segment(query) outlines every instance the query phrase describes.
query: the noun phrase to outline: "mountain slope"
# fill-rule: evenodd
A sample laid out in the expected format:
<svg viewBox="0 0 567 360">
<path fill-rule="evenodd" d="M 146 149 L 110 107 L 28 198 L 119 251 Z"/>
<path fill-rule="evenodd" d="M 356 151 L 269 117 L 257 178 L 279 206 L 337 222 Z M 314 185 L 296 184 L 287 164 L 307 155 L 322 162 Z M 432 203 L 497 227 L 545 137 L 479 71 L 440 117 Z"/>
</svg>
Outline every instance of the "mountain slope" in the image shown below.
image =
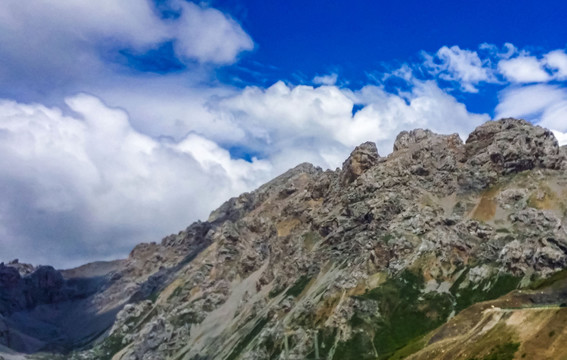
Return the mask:
<svg viewBox="0 0 567 360">
<path fill-rule="evenodd" d="M 459 320 L 472 311 L 477 318 L 497 325 L 510 311 L 485 312 L 482 301 L 497 298 L 513 290 L 527 287 L 567 267 L 567 234 L 565 230 L 567 196 L 566 150 L 559 147 L 551 132 L 521 120 L 507 119 L 483 124 L 472 133 L 464 145 L 457 135 L 439 135 L 420 129 L 398 135 L 391 155 L 381 158 L 371 142 L 357 147 L 339 170 L 326 172 L 309 164 L 300 165 L 250 193 L 231 199 L 213 212 L 207 222 L 197 223 L 157 244 L 142 244 L 135 248 L 128 259 L 103 276 L 105 280 L 97 292 L 87 297 L 99 312 L 120 310 L 112 327 L 91 350 L 73 352 L 63 357 L 74 359 L 284 359 L 287 346 L 290 359 L 314 358 L 316 352 L 324 359 L 356 359 L 397 358 L 411 355 L 419 359 L 442 358 L 436 350 L 466 348 L 462 337 L 453 337 L 444 330 L 456 323 L 476 335 L 475 324 Z M 527 348 L 529 338 L 509 336 L 502 345 L 505 351 Z M 554 308 L 528 311 L 562 311 L 563 292 L 554 292 Z M 513 321 L 531 323 L 527 315 Z M 477 351 L 479 359 L 491 354 Z"/>
<path fill-rule="evenodd" d="M 566 359 L 567 355 L 565 323 L 567 319 L 567 272 L 563 270 L 545 281 L 533 284 L 530 288 L 516 291 L 496 300 L 476 304 L 458 314 L 446 324 L 419 340 L 423 348 L 412 355 L 408 359 L 510 359 L 514 358 L 529 359 Z"/>
</svg>

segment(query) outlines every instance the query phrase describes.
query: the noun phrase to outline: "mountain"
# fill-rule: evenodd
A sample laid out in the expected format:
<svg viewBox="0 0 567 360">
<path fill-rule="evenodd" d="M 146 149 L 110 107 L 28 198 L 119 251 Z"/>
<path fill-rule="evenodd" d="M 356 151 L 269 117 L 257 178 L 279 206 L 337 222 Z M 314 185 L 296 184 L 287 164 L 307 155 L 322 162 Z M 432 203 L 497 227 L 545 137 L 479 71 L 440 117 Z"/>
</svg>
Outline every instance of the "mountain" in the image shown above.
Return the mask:
<svg viewBox="0 0 567 360">
<path fill-rule="evenodd" d="M 0 355 L 7 359 L 107 359 L 118 360 L 205 359 L 242 360 L 279 359 L 397 359 L 567 359 L 565 321 L 567 317 L 567 148 L 558 146 L 552 132 L 522 120 L 506 119 L 486 123 L 473 131 L 464 144 L 458 135 L 440 135 L 420 129 L 398 134 L 392 154 L 381 158 L 372 142 L 357 146 L 340 169 L 324 171 L 309 164 L 301 164 L 252 192 L 228 200 L 204 222 L 198 222 L 158 243 L 137 245 L 126 260 L 89 264 L 73 270 L 59 271 L 49 267 L 34 268 L 16 262 L 0 266 Z"/>
</svg>

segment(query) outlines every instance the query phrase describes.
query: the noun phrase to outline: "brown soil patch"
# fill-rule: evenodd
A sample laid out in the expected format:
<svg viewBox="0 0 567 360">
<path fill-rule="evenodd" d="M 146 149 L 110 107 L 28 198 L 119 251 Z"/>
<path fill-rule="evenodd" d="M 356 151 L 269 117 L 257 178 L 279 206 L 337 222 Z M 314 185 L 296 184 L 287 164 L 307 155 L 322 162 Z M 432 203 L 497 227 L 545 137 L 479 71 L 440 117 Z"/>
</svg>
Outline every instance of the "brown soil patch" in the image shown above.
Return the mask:
<svg viewBox="0 0 567 360">
<path fill-rule="evenodd" d="M 296 218 L 292 218 L 294 219 L 285 220 L 281 222 L 276 225 L 277 233 L 278 237 L 283 237 L 288 236 L 295 227 L 301 223 L 301 221 Z"/>
<path fill-rule="evenodd" d="M 324 300 L 322 306 L 318 307 L 315 315 L 315 319 L 314 324 L 324 324 L 328 318 L 332 315 L 340 301 L 341 296 L 337 294 Z"/>
<path fill-rule="evenodd" d="M 530 338 L 524 341 L 517 355 L 522 356 L 526 354 L 523 359 L 533 360 L 548 359 L 563 359 L 567 358 L 567 330 L 564 325 L 567 324 L 567 309 L 560 309 L 558 310 L 543 310 L 532 315 L 530 319 L 518 327 L 523 329 L 524 333 L 528 330 L 532 329 Z M 543 317 L 547 321 L 543 322 L 539 319 Z"/>
<path fill-rule="evenodd" d="M 542 210 L 556 210 L 560 209 L 561 205 L 558 198 L 557 194 L 551 190 L 548 186 L 544 185 L 540 185 L 539 189 L 530 195 L 528 201 L 528 205 L 537 209 Z"/>
<path fill-rule="evenodd" d="M 176 279 L 163 290 L 159 295 L 156 302 L 160 304 L 166 302 L 176 289 L 184 285 L 184 283 L 180 278 Z"/>
<path fill-rule="evenodd" d="M 492 196 L 491 198 L 485 194 L 481 198 L 479 202 L 473 211 L 472 218 L 481 221 L 485 221 L 483 222 L 489 221 L 493 219 L 496 213 L 497 203 Z"/>
</svg>

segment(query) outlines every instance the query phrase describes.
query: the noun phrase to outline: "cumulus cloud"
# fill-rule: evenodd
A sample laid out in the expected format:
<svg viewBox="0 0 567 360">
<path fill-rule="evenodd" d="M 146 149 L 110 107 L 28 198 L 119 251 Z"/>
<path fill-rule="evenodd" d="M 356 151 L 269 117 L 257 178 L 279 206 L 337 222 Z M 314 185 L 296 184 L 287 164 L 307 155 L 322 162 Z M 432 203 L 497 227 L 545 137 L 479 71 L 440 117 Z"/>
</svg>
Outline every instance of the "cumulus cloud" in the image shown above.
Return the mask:
<svg viewBox="0 0 567 360">
<path fill-rule="evenodd" d="M 38 262 L 48 261 L 57 265 L 67 266 L 90 260 L 123 256 L 136 244 L 142 241 L 157 241 L 164 235 L 182 228 L 198 218 L 205 219 L 210 210 L 229 197 L 256 186 L 271 177 L 271 166 L 267 161 L 255 160 L 249 162 L 231 158 L 227 150 L 221 148 L 215 143 L 196 134 L 190 134 L 180 141 L 159 141 L 142 134 L 132 128 L 126 113 L 106 106 L 97 98 L 85 94 L 67 99 L 68 106 L 77 116 L 65 116 L 61 109 L 7 101 L 0 102 L 0 148 L 3 155 L 0 160 L 0 186 L 4 195 L 0 201 L 0 231 L 3 235 L 2 259 L 17 257 Z"/>
<path fill-rule="evenodd" d="M 562 131 L 567 130 L 567 94 L 567 90 L 558 86 L 543 84 L 534 85 L 507 89 L 501 92 L 501 97 L 500 102 L 496 108 L 497 117 L 520 117 L 536 121 L 543 126 Z"/>
<path fill-rule="evenodd" d="M 463 49 L 457 46 L 448 47 L 443 45 L 434 56 L 424 53 L 425 61 L 425 67 L 444 80 L 459 82 L 463 91 L 475 93 L 479 90 L 474 86 L 482 82 L 495 82 L 495 78 L 492 70 L 489 65 L 489 59 L 483 59 L 482 61 L 477 52 Z"/>
<path fill-rule="evenodd" d="M 153 137 L 166 137 L 179 140 L 191 132 L 203 135 L 216 142 L 223 144 L 244 136 L 241 130 L 233 124 L 232 119 L 227 117 L 214 117 L 209 108 L 210 99 L 221 98 L 237 94 L 240 90 L 223 86 L 204 87 L 193 84 L 184 77 L 172 76 L 147 79 L 135 79 L 127 77 L 117 77 L 118 81 L 110 83 L 105 83 L 95 88 L 91 92 L 102 98 L 108 105 L 122 108 L 129 113 L 132 126 L 141 132 Z"/>
<path fill-rule="evenodd" d="M 180 0 L 171 0 L 165 3 L 179 16 L 165 19 L 160 17 L 151 0 L 127 0 L 123 1 L 103 0 L 95 2 L 84 0 L 70 1 L 60 0 L 38 0 L 31 4 L 16 0 L 0 1 L 0 55 L 3 65 L 0 71 L 0 84 L 9 84 L 14 87 L 21 87 L 22 91 L 37 88 L 41 90 L 59 88 L 85 81 L 92 81 L 114 70 L 107 64 L 117 61 L 123 49 L 135 54 L 143 54 L 168 42 L 173 42 L 176 56 L 182 61 L 223 64 L 233 63 L 242 51 L 251 50 L 254 45 L 251 39 L 236 21 L 225 14 L 213 8 Z"/>
<path fill-rule="evenodd" d="M 545 70 L 542 63 L 535 57 L 522 55 L 518 57 L 506 60 L 501 60 L 498 64 L 499 71 L 502 73 L 505 78 L 512 82 L 519 83 L 523 83 L 546 82 L 551 80 L 552 78 Z"/>
<path fill-rule="evenodd" d="M 457 46 L 448 47 L 443 45 L 435 54 L 421 53 L 425 60 L 422 66 L 425 71 L 436 78 L 459 84 L 460 90 L 466 92 L 474 93 L 478 92 L 477 86 L 483 83 L 516 84 L 539 83 L 546 83 L 552 81 L 562 81 L 567 79 L 567 55 L 564 50 L 556 50 L 543 54 L 532 55 L 529 51 L 516 48 L 513 44 L 506 43 L 500 48 L 494 44 L 480 44 L 478 51 L 463 49 Z"/>
<path fill-rule="evenodd" d="M 496 112 L 497 118 L 502 117 L 518 117 L 525 116 L 529 117 L 540 114 L 546 109 L 563 100 L 565 95 L 563 90 L 560 87 L 543 84 L 538 84 L 529 86 L 508 88 L 502 91 L 500 95 L 500 101 L 496 108 Z"/>
<path fill-rule="evenodd" d="M 385 155 L 391 152 L 394 138 L 400 131 L 421 127 L 425 127 L 444 133 L 457 132 L 464 136 L 477 125 L 490 118 L 486 115 L 478 115 L 469 113 L 464 106 L 453 97 L 444 92 L 433 82 L 422 82 L 414 80 L 412 92 L 398 95 L 387 92 L 377 86 L 366 86 L 356 91 L 329 86 L 312 87 L 308 86 L 292 86 L 279 82 L 268 88 L 249 87 L 240 94 L 226 98 L 219 102 L 215 110 L 218 116 L 232 118 L 236 124 L 246 132 L 247 144 L 263 150 L 268 156 L 280 158 L 285 156 L 292 144 L 296 151 L 302 149 L 309 159 L 318 165 L 332 168 L 340 165 L 353 147 L 365 141 L 377 141 L 380 152 Z M 352 115 L 353 104 L 359 104 L 363 108 Z M 289 157 L 285 163 L 297 161 L 295 157 Z"/>
<path fill-rule="evenodd" d="M 204 8 L 191 2 L 179 1 L 177 4 L 181 10 L 181 15 L 170 30 L 176 42 L 176 48 L 179 54 L 190 59 L 195 59 L 222 64 L 233 63 L 239 53 L 245 50 L 250 50 L 254 47 L 252 40 L 240 26 L 237 22 L 227 16 L 218 10 L 211 8 Z"/>
<path fill-rule="evenodd" d="M 544 58 L 544 62 L 548 68 L 550 68 L 553 73 L 554 78 L 558 80 L 567 80 L 567 55 L 564 51 L 560 50 L 556 50 L 546 54 Z"/>
</svg>

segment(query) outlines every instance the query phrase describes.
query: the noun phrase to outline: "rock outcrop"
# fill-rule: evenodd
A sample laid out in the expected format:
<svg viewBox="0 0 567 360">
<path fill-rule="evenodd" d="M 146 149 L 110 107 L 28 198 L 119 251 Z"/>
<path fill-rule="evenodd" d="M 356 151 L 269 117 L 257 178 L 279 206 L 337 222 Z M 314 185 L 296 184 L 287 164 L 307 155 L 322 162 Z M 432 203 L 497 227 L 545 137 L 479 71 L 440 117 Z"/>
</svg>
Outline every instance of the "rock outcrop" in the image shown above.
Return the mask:
<svg viewBox="0 0 567 360">
<path fill-rule="evenodd" d="M 378 163 L 380 157 L 377 150 L 376 144 L 371 142 L 366 142 L 356 147 L 347 159 L 342 166 L 341 183 L 344 185 L 351 183 L 363 173 Z"/>
<path fill-rule="evenodd" d="M 488 122 L 474 130 L 466 141 L 466 153 L 463 159 L 468 167 L 463 178 L 472 178 L 473 182 L 468 184 L 477 190 L 490 184 L 499 176 L 537 168 L 559 170 L 565 166 L 565 154 L 561 151 L 555 138 L 551 131 L 538 126 L 534 126 L 524 120 L 508 119 L 503 119 L 498 121 Z"/>
</svg>

